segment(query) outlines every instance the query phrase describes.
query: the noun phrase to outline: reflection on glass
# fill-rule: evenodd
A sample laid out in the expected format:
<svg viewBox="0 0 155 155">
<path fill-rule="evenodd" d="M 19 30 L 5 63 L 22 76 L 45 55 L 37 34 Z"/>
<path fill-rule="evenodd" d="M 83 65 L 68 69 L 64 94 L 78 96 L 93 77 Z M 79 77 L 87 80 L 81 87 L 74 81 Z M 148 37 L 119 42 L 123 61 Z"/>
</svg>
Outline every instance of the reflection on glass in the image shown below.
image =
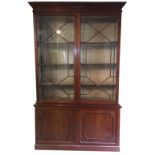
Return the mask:
<svg viewBox="0 0 155 155">
<path fill-rule="evenodd" d="M 82 16 L 81 19 L 81 97 L 82 99 L 101 100 L 106 100 L 111 101 L 115 100 L 116 88 L 116 62 L 117 40 L 117 28 L 116 19 L 113 17 L 91 16 Z"/>
<path fill-rule="evenodd" d="M 40 72 L 39 77 L 39 85 L 40 89 L 39 94 L 39 98 L 48 98 L 56 100 L 58 99 L 69 100 L 74 98 L 74 90 L 73 83 L 74 85 L 73 56 L 73 47 L 74 35 L 73 26 L 74 28 L 73 21 L 73 17 L 71 16 L 38 16 L 37 19 L 37 37 L 38 41 L 39 63 Z"/>
</svg>

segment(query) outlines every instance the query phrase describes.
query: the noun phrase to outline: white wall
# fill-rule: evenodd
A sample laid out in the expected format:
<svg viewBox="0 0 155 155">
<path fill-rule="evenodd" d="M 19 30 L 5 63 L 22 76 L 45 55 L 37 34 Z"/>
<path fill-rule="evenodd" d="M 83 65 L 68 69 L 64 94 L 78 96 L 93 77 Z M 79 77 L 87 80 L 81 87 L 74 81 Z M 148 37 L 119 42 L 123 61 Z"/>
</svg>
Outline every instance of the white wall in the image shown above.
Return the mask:
<svg viewBox="0 0 155 155">
<path fill-rule="evenodd" d="M 88 154 L 92 155 L 99 154 L 103 154 L 103 152 L 53 151 L 37 151 L 33 149 L 34 141 L 34 110 L 33 105 L 35 101 L 35 84 L 34 61 L 33 27 L 32 10 L 30 6 L 28 5 L 26 0 L 4 0 L 0 2 L 0 154 L 5 155 L 15 154 L 18 155 L 38 155 L 61 154 L 65 155 L 78 154 Z M 155 72 L 155 10 L 155 0 L 129 0 L 123 9 L 122 24 L 122 34 L 121 57 L 120 89 L 120 103 L 123 107 L 121 111 L 121 152 L 104 152 L 105 155 L 110 155 L 117 154 L 121 155 L 142 154 L 146 154 L 151 155 L 155 154 L 154 146 L 155 134 Z"/>
</svg>

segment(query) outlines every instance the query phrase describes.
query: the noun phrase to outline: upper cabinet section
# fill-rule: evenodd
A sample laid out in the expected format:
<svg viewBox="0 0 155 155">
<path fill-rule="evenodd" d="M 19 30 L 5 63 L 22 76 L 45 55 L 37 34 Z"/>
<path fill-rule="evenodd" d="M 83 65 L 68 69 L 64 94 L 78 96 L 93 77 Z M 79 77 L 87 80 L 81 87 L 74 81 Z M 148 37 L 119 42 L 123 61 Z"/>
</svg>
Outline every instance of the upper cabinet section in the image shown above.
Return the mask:
<svg viewBox="0 0 155 155">
<path fill-rule="evenodd" d="M 119 81 L 120 32 L 121 20 L 121 9 L 126 2 L 60 2 L 28 2 L 33 8 L 34 17 L 35 39 L 36 70 L 37 102 L 44 102 L 65 103 L 77 103 L 75 104 L 92 103 L 109 104 L 118 103 Z"/>
</svg>

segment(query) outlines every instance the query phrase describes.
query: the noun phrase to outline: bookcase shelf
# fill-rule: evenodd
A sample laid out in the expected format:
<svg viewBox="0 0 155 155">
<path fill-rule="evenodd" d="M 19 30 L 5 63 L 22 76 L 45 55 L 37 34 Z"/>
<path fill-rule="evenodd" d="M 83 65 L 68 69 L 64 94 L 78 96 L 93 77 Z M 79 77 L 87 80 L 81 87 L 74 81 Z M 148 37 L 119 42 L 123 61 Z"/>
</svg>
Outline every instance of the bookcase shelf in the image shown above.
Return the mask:
<svg viewBox="0 0 155 155">
<path fill-rule="evenodd" d="M 80 64 L 83 69 L 83 67 L 86 68 L 84 67 L 95 68 L 115 68 L 116 67 L 116 63 L 111 63 L 113 64 L 108 63 L 102 64 L 92 64 L 88 63 L 90 64 Z M 43 67 L 54 68 L 73 68 L 74 66 L 74 64 L 40 64 L 39 66 Z"/>
</svg>

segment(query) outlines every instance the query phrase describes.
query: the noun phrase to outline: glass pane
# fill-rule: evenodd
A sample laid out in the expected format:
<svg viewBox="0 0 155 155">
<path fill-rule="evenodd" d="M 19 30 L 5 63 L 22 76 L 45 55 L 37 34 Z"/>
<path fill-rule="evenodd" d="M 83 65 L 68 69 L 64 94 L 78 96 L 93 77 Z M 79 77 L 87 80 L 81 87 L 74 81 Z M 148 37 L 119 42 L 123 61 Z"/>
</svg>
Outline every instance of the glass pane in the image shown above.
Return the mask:
<svg viewBox="0 0 155 155">
<path fill-rule="evenodd" d="M 101 100 L 107 100 L 111 101 L 115 100 L 116 95 L 116 62 L 117 40 L 117 26 L 115 17 L 91 16 L 82 16 L 81 19 L 81 97 L 82 99 Z"/>
<path fill-rule="evenodd" d="M 73 57 L 73 52 L 74 30 L 73 17 L 71 16 L 38 16 L 37 19 L 37 37 L 38 43 L 39 63 L 39 67 L 40 71 L 39 78 L 39 98 L 50 98 L 55 100 L 59 100 L 61 99 L 65 100 L 69 100 L 74 98 L 74 89 L 73 84 L 74 84 Z"/>
</svg>

